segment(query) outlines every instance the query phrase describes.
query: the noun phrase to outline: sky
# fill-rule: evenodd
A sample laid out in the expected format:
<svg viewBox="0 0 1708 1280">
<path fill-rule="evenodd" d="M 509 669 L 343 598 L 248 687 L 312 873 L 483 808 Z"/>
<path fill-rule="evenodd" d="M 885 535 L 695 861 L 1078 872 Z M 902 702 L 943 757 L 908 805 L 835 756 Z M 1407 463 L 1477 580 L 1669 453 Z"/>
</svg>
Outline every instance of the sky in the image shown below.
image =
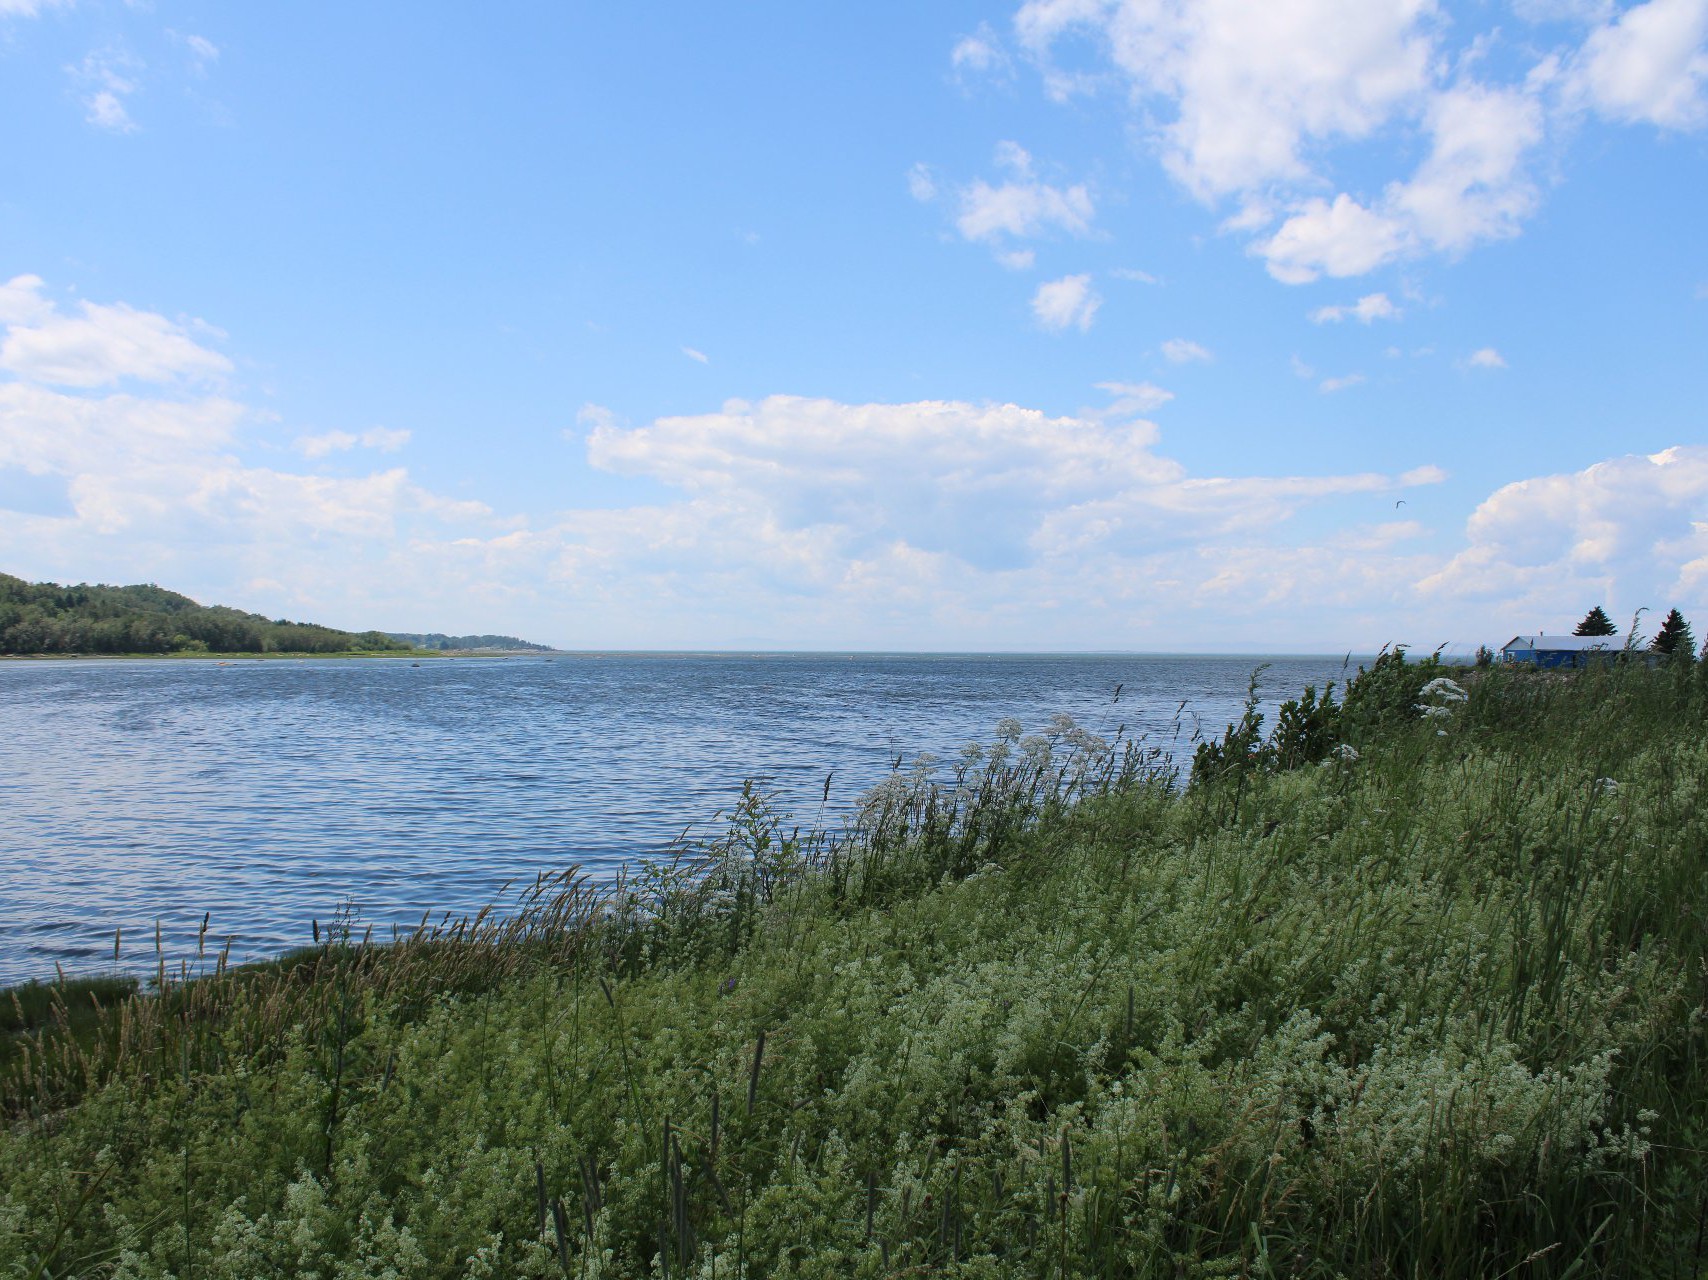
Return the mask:
<svg viewBox="0 0 1708 1280">
<path fill-rule="evenodd" d="M 1708 0 L 1041 0 L 915 4 L 217 4 L 156 0 L 0 0 L 0 569 L 30 580 L 158 583 L 210 603 L 359 629 L 508 633 L 566 648 L 1319 653 L 1502 643 L 1516 633 L 1567 631 L 1595 603 L 1650 632 L 1673 606 L 1708 634 Z"/>
</svg>

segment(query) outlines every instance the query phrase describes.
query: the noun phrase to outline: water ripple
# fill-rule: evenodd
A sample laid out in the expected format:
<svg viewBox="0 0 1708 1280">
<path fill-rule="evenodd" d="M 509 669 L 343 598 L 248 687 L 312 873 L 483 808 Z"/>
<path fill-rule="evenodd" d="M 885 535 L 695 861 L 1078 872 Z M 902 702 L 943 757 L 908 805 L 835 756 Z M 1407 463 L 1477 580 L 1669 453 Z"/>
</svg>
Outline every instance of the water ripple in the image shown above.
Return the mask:
<svg viewBox="0 0 1708 1280">
<path fill-rule="evenodd" d="M 0 662 L 0 984 L 111 962 L 114 929 L 123 930 L 119 968 L 153 970 L 156 920 L 169 966 L 193 953 L 205 912 L 210 952 L 230 941 L 234 958 L 263 957 L 310 941 L 312 923 L 350 906 L 383 937 L 432 913 L 476 911 L 509 879 L 576 865 L 606 876 L 628 859 L 665 850 L 685 832 L 708 834 L 747 778 L 761 779 L 803 823 L 838 824 L 859 792 L 923 750 L 950 757 L 968 739 L 989 740 L 999 717 L 1016 714 L 1031 731 L 1063 711 L 1095 731 L 1187 746 L 1196 722 L 1210 733 L 1238 714 L 1254 658 L 761 656 L 737 657 L 611 655 L 581 658 L 392 662 Z M 1341 674 L 1340 659 L 1277 659 L 1263 678 L 1271 702 Z"/>
</svg>

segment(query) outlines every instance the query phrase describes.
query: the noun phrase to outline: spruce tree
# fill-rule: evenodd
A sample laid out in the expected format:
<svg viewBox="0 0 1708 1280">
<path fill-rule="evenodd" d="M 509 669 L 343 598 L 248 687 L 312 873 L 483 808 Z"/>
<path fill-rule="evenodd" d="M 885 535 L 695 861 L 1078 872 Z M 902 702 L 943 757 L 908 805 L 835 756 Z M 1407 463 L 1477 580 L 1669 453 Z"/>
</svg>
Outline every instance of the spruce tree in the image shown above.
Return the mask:
<svg viewBox="0 0 1708 1280">
<path fill-rule="evenodd" d="M 1664 654 L 1682 653 L 1694 657 L 1695 643 L 1691 628 L 1677 609 L 1673 608 L 1667 616 L 1661 628 L 1649 646 L 1652 652 Z"/>
<path fill-rule="evenodd" d="M 1602 607 L 1598 605 L 1589 611 L 1574 631 L 1574 636 L 1612 636 L 1617 634 L 1617 629 Z"/>
</svg>

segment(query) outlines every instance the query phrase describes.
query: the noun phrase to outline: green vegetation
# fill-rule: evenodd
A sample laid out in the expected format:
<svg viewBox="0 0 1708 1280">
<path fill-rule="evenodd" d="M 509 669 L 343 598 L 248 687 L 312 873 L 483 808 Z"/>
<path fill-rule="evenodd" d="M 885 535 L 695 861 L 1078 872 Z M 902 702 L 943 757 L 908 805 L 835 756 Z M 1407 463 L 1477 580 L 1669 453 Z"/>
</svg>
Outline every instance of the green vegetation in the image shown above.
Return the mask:
<svg viewBox="0 0 1708 1280">
<path fill-rule="evenodd" d="M 470 650 L 526 651 L 553 652 L 551 646 L 532 643 L 512 636 L 500 635 L 474 635 L 452 636 L 441 633 L 394 633 L 387 633 L 391 639 L 418 649 L 443 651 Z"/>
<path fill-rule="evenodd" d="M 408 652 L 409 646 L 375 630 L 357 634 L 312 624 L 275 620 L 221 606 L 203 606 L 186 597 L 151 584 L 131 586 L 34 584 L 0 573 L 0 654 L 88 654 Z"/>
<path fill-rule="evenodd" d="M 1692 629 L 1678 609 L 1672 608 L 1668 614 L 1661 628 L 1649 645 L 1651 652 L 1667 655 L 1695 655 L 1695 643 Z"/>
<path fill-rule="evenodd" d="M 1612 636 L 1617 634 L 1617 628 L 1601 605 L 1592 608 L 1580 622 L 1572 633 L 1576 636 L 1586 636 L 1593 637 Z"/>
<path fill-rule="evenodd" d="M 900 772 L 870 795 L 856 831 L 835 839 L 794 833 L 750 786 L 718 841 L 599 891 L 573 873 L 532 885 L 517 907 L 378 947 L 342 925 L 288 964 L 173 982 L 108 1006 L 98 1033 L 76 1033 L 52 1010 L 5 1081 L 0 1152 L 0 1275 L 148 1277 L 754 1276 L 1691 1276 L 1702 1272 L 1708 1175 L 1708 796 L 1708 667 L 1685 660 L 1613 663 L 1570 675 L 1490 668 L 1473 674 L 1386 656 L 1347 690 L 1296 699 L 1267 735 L 1255 706 L 1180 777 L 1162 757 L 1061 722 L 1029 739 L 1011 721 L 947 769 Z"/>
</svg>

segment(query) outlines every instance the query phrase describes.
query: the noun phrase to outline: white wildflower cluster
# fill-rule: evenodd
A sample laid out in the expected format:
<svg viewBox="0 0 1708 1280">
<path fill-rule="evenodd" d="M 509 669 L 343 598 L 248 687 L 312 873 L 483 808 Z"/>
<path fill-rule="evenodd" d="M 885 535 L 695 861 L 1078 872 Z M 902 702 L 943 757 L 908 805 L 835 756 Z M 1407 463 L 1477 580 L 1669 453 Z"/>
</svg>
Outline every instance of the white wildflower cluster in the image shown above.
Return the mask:
<svg viewBox="0 0 1708 1280">
<path fill-rule="evenodd" d="M 1320 767 L 1327 768 L 1337 764 L 1349 765 L 1359 761 L 1360 754 L 1355 747 L 1348 743 L 1341 743 L 1333 749 L 1325 759 L 1320 762 Z"/>
<path fill-rule="evenodd" d="M 1615 779 L 1608 777 L 1603 777 L 1596 780 L 1595 787 L 1600 793 L 1610 796 L 1616 795 L 1620 789 L 1619 784 Z"/>
<path fill-rule="evenodd" d="M 1419 695 L 1422 700 L 1415 704 L 1415 709 L 1425 720 L 1440 721 L 1449 720 L 1458 707 L 1468 701 L 1468 693 L 1458 683 L 1447 677 L 1438 677 L 1431 680 L 1420 689 Z M 1446 730 L 1438 730 L 1438 736 L 1446 736 Z"/>
</svg>

